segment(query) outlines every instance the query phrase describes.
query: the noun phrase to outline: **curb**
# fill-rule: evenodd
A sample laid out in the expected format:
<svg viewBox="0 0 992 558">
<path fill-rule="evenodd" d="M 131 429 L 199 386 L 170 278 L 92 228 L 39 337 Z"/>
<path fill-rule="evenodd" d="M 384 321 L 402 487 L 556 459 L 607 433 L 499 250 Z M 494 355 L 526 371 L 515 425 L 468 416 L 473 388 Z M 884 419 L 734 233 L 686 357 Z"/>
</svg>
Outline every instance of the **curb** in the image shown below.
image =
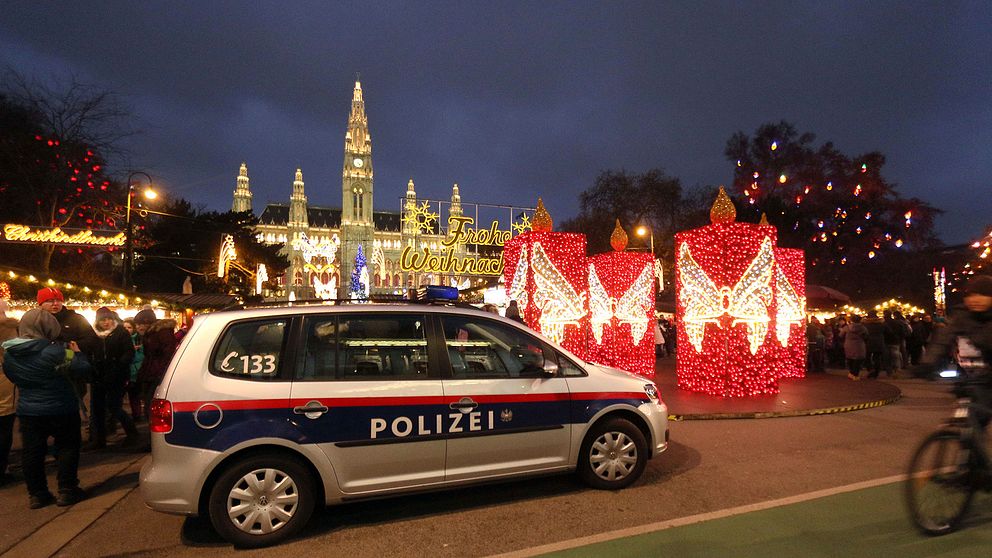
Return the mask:
<svg viewBox="0 0 992 558">
<path fill-rule="evenodd" d="M 901 392 L 893 397 L 857 404 L 824 408 L 783 411 L 766 411 L 723 413 L 704 413 L 668 414 L 668 420 L 677 422 L 691 420 L 753 419 L 778 418 L 825 415 L 841 413 L 861 410 L 883 406 L 895 402 L 901 397 Z"/>
</svg>

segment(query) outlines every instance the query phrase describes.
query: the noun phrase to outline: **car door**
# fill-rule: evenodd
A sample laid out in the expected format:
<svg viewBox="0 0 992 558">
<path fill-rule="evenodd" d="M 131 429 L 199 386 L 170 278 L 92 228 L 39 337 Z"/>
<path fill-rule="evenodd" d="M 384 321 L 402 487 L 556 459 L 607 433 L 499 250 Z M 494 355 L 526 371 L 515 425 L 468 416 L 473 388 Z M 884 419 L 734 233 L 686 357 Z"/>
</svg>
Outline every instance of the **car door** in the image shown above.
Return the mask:
<svg viewBox="0 0 992 558">
<path fill-rule="evenodd" d="M 441 314 L 439 333 L 448 357 L 451 374 L 443 380 L 444 396 L 450 410 L 447 436 L 446 481 L 552 469 L 567 466 L 570 449 L 569 394 L 566 380 L 557 374 L 553 358 L 545 359 L 547 348 L 542 341 L 518 327 L 493 319 L 471 315 Z"/>
<path fill-rule="evenodd" d="M 306 439 L 318 444 L 333 465 L 339 486 L 344 493 L 356 493 L 425 484 L 444 480 L 445 442 L 437 427 L 436 415 L 445 409 L 438 364 L 428 349 L 428 322 L 423 314 L 366 312 L 307 316 L 303 324 L 304 349 L 298 357 L 291 398 L 298 427 Z"/>
</svg>

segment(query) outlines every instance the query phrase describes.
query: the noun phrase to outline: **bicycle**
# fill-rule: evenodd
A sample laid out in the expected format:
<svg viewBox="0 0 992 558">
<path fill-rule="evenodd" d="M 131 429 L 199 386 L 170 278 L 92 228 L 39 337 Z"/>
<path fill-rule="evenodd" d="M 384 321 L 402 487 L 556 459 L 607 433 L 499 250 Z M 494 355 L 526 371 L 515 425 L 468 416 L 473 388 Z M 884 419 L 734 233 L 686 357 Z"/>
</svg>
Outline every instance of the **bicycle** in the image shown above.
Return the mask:
<svg viewBox="0 0 992 558">
<path fill-rule="evenodd" d="M 917 528 L 927 535 L 943 535 L 957 530 L 978 490 L 992 491 L 992 470 L 985 442 L 985 427 L 992 415 L 992 409 L 975 400 L 989 401 L 987 394 L 982 391 L 990 389 L 988 380 L 965 379 L 957 380 L 952 391 L 958 398 L 957 405 L 951 418 L 924 439 L 913 454 L 905 484 L 905 496 L 911 519 Z"/>
</svg>

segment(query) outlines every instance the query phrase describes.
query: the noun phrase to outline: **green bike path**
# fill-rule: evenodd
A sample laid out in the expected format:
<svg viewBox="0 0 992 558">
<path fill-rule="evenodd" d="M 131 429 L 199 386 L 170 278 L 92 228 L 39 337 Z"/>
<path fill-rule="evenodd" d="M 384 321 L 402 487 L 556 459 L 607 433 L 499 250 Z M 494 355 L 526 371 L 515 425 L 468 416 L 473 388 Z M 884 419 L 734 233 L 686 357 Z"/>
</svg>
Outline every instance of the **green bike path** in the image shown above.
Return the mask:
<svg viewBox="0 0 992 558">
<path fill-rule="evenodd" d="M 642 534 L 614 539 L 542 555 L 559 558 L 644 557 L 843 557 L 861 556 L 910 558 L 917 557 L 989 557 L 992 553 L 992 499 L 984 494 L 976 495 L 961 531 L 939 537 L 921 535 L 909 522 L 903 499 L 902 482 L 891 482 L 882 485 L 734 515 L 666 528 Z"/>
</svg>

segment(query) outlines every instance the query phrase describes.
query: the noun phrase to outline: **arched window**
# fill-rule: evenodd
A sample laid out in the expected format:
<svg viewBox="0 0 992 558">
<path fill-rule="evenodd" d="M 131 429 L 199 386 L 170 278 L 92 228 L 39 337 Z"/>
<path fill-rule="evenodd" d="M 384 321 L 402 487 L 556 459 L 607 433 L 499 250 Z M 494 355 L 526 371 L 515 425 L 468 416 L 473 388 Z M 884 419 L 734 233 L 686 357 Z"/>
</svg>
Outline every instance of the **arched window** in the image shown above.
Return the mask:
<svg viewBox="0 0 992 558">
<path fill-rule="evenodd" d="M 399 287 L 397 286 L 401 286 L 400 276 L 397 272 L 393 277 L 393 285 Z"/>
</svg>

